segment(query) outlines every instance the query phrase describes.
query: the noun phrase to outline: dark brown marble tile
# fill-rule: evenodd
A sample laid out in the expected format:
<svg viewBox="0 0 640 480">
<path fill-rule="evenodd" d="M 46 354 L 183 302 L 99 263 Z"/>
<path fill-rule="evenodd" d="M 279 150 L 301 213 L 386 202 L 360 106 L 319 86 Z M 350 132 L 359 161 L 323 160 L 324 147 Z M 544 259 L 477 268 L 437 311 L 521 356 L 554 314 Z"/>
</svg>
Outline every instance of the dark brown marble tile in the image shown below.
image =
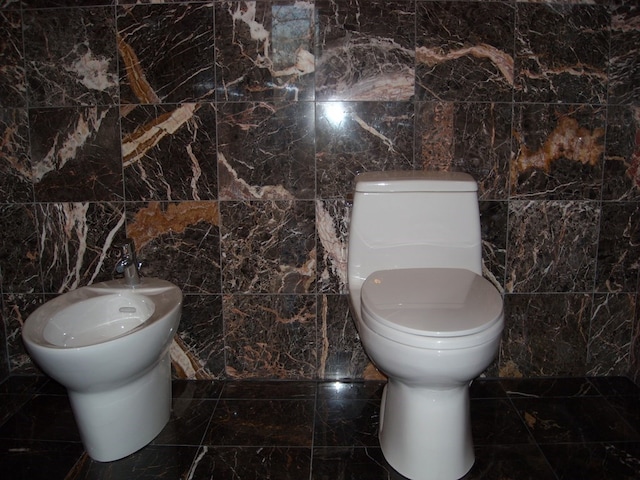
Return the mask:
<svg viewBox="0 0 640 480">
<path fill-rule="evenodd" d="M 482 379 L 489 379 L 498 378 L 500 375 L 500 360 L 499 355 L 496 355 L 492 361 L 489 365 L 477 378 Z"/>
<path fill-rule="evenodd" d="M 203 445 L 251 446 L 256 447 L 289 446 L 308 447 L 312 446 L 313 428 L 313 414 L 314 400 L 235 400 L 221 399 L 215 410 L 208 430 L 203 440 Z"/>
<path fill-rule="evenodd" d="M 630 365 L 628 374 L 632 381 L 633 381 L 640 386 L 640 308 L 637 308 L 638 302 L 640 302 L 640 295 L 636 295 L 636 308 L 633 332 L 630 349 Z"/>
<path fill-rule="evenodd" d="M 54 380 L 44 375 L 45 383 L 39 388 L 37 393 L 43 395 L 47 395 L 66 396 L 68 395 L 66 387 Z M 53 297 L 52 295 L 48 297 Z"/>
<path fill-rule="evenodd" d="M 636 305 L 636 294 L 595 294 L 589 337 L 587 362 L 588 374 L 592 376 L 623 375 L 627 373 L 629 368 L 630 342 L 633 330 L 633 322 Z"/>
<path fill-rule="evenodd" d="M 343 479 L 358 480 L 408 480 L 395 471 L 385 460 L 380 447 L 344 446 L 324 446 L 313 448 L 313 464 L 311 480 Z"/>
<path fill-rule="evenodd" d="M 515 99 L 522 102 L 551 102 L 605 104 L 607 96 L 607 64 L 609 45 L 609 32 L 610 16 L 609 11 L 605 6 L 595 5 L 575 5 L 567 4 L 555 5 L 528 3 L 518 3 L 516 16 Z"/>
<path fill-rule="evenodd" d="M 54 203 L 37 205 L 38 228 L 41 237 L 39 243 L 44 293 L 62 293 L 88 284 L 113 278 L 115 261 L 111 254 L 114 238 L 124 238 L 124 222 L 125 218 L 123 205 L 118 203 Z"/>
<path fill-rule="evenodd" d="M 595 259 L 597 249 L 598 225 L 600 210 L 596 202 L 561 201 L 510 201 L 509 209 L 508 254 L 507 258 L 506 291 L 515 293 L 546 292 L 586 292 L 592 289 L 596 270 Z"/>
<path fill-rule="evenodd" d="M 263 380 L 253 381 L 234 380 L 226 382 L 220 396 L 225 399 L 260 399 L 264 400 L 285 399 L 295 400 L 300 399 L 315 399 L 316 393 L 316 385 L 314 382 L 302 381 L 285 381 L 273 380 L 267 381 Z"/>
<path fill-rule="evenodd" d="M 480 378 L 473 380 L 469 387 L 469 395 L 471 399 L 503 398 L 507 395 L 502 385 L 502 380 L 496 377 L 491 378 Z"/>
<path fill-rule="evenodd" d="M 33 178 L 36 200 L 40 202 L 67 202 L 110 201 L 122 199 L 122 169 L 117 107 L 94 107 L 34 109 L 29 109 L 29 118 L 31 133 L 31 155 L 33 167 Z"/>
<path fill-rule="evenodd" d="M 127 232 L 139 243 L 144 275 L 171 279 L 187 293 L 182 327 L 172 349 L 175 378 L 263 378 L 275 364 L 278 378 L 381 378 L 355 337 L 346 302 L 346 238 L 353 176 L 361 170 L 444 169 L 469 171 L 480 184 L 484 273 L 497 287 L 513 294 L 542 294 L 551 305 L 526 304 L 516 314 L 536 348 L 509 333 L 500 357 L 484 374 L 544 375 L 613 371 L 640 379 L 640 325 L 636 300 L 620 300 L 637 291 L 636 204 L 640 197 L 636 46 L 638 7 L 615 0 L 520 1 L 291 1 L 87 0 L 1 0 L 0 163 L 2 290 L 10 317 L 3 318 L 5 355 L 0 355 L 0 376 L 32 368 L 20 350 L 19 325 L 30 304 L 27 295 L 56 292 L 112 277 L 114 261 L 108 247 Z M 268 296 L 272 307 L 279 295 L 310 294 L 317 323 L 285 338 L 271 322 L 264 334 L 246 327 L 263 298 L 230 313 L 232 323 L 247 315 L 230 339 L 234 350 L 227 370 L 221 294 Z M 548 331 L 580 352 L 570 359 L 544 339 Z M 564 293 L 590 296 L 596 302 L 583 308 L 559 299 Z M 588 334 L 567 327 L 567 307 L 585 316 L 577 322 Z M 274 344 L 260 350 L 257 345 L 275 339 Z M 292 362 L 284 360 L 294 342 Z M 252 348 L 265 354 L 250 358 Z"/>
<path fill-rule="evenodd" d="M 115 20 L 113 8 L 103 7 L 57 9 L 53 15 L 51 10 L 35 10 L 27 9 L 23 11 L 24 31 L 25 60 L 29 102 L 30 106 L 108 105 L 118 102 L 118 90 L 117 55 L 115 45 Z"/>
<path fill-rule="evenodd" d="M 117 40 L 120 59 L 120 92 L 122 104 L 174 103 L 213 99 L 215 94 L 214 69 L 213 6 L 209 3 L 190 3 L 185 4 L 151 5 L 126 5 L 117 8 L 118 35 Z"/>
<path fill-rule="evenodd" d="M 343 399 L 339 398 L 324 398 L 317 401 L 316 412 L 314 442 L 314 447 L 329 446 L 368 446 L 375 447 L 379 446 L 378 439 L 378 434 L 380 410 L 380 400 Z"/>
<path fill-rule="evenodd" d="M 416 163 L 428 168 L 436 170 L 446 170 L 451 169 L 454 162 L 456 106 L 455 102 L 417 102 L 416 107 L 415 118 L 416 142 L 415 147 Z"/>
<path fill-rule="evenodd" d="M 347 250 L 350 214 L 350 204 L 342 200 L 317 200 L 316 205 L 316 224 L 318 257 L 318 291 L 328 293 L 347 293 Z"/>
<path fill-rule="evenodd" d="M 511 147 L 511 138 L 512 110 L 509 105 L 496 103 L 484 104 L 455 104 L 454 117 L 454 144 L 452 169 L 464 171 L 472 175 L 478 183 L 480 200 L 496 200 L 507 199 L 509 195 L 509 161 L 512 154 Z M 425 169 L 429 167 L 428 163 L 424 162 Z"/>
<path fill-rule="evenodd" d="M 516 105 L 514 115 L 514 153 L 511 163 L 510 183 L 512 196 L 523 197 L 535 197 L 547 199 L 599 199 L 602 186 L 602 170 L 604 148 L 605 120 L 606 110 L 600 107 L 543 105 Z"/>
<path fill-rule="evenodd" d="M 274 199 L 313 199 L 315 194 L 314 123 L 314 105 L 310 102 L 253 103 L 235 102 L 220 104 L 218 112 L 218 167 L 220 178 L 220 198 L 229 200 Z"/>
<path fill-rule="evenodd" d="M 13 375 L 42 375 L 39 367 L 33 363 L 26 351 L 23 343 L 21 334 L 24 323 L 30 314 L 37 308 L 45 302 L 46 298 L 40 294 L 6 294 L 2 296 L 3 303 L 2 318 L 4 321 L 4 328 L 7 337 L 6 341 L 9 369 Z"/>
<path fill-rule="evenodd" d="M 0 382 L 8 379 L 10 375 L 8 354 L 3 352 L 0 356 Z M 0 342 L 5 345 L 7 341 L 4 331 L 4 322 L 0 322 L 0 327 L 2 327 L 2 331 L 0 331 Z M 0 422 L 4 421 L 5 417 L 0 413 Z"/>
<path fill-rule="evenodd" d="M 0 439 L 9 439 L 27 441 L 80 442 L 80 437 L 67 396 L 49 395 L 37 395 L 22 406 L 19 411 L 7 420 L 0 428 Z"/>
<path fill-rule="evenodd" d="M 183 297 L 183 307 L 181 320 L 171 353 L 172 362 L 175 378 L 187 379 L 208 380 L 223 378 L 225 374 L 224 341 L 224 329 L 222 315 L 222 303 L 220 295 L 202 295 L 188 294 Z"/>
<path fill-rule="evenodd" d="M 61 442 L 24 440 L 20 441 L 12 440 L 0 440 L 0 462 L 2 466 L 3 476 L 13 479 L 48 480 L 55 478 L 69 478 L 65 476 L 82 455 L 83 449 L 82 444 L 78 442 Z"/>
<path fill-rule="evenodd" d="M 637 397 L 640 393 L 640 385 L 634 383 L 630 378 L 623 376 L 607 376 L 605 377 L 592 377 L 588 379 L 598 390 L 601 394 L 609 399 L 612 397 L 628 397 L 626 396 Z M 633 410 L 636 415 L 640 412 L 640 403 L 636 403 L 631 406 L 633 406 Z M 624 414 L 632 413 L 627 411 Z"/>
<path fill-rule="evenodd" d="M 309 477 L 311 458 L 311 452 L 309 448 L 291 447 L 236 447 L 202 446 L 199 451 L 190 470 L 189 480 L 208 480 L 214 478 L 228 479 L 259 480 L 270 478 L 282 480 L 294 480 L 305 479 Z"/>
<path fill-rule="evenodd" d="M 382 397 L 386 381 L 379 381 L 374 380 L 370 381 L 327 381 L 318 383 L 317 394 L 318 400 L 344 401 L 355 400 L 367 400 L 380 402 Z"/>
<path fill-rule="evenodd" d="M 217 201 L 184 202 L 170 203 L 127 204 L 127 233 L 135 242 L 138 253 L 138 259 L 142 264 L 141 273 L 145 276 L 162 278 L 174 283 L 186 293 L 217 294 L 221 293 L 220 274 L 220 222 L 219 205 Z"/>
<path fill-rule="evenodd" d="M 174 479 L 185 478 L 189 475 L 190 467 L 198 449 L 193 446 L 169 445 L 150 445 L 122 459 L 112 462 L 102 463 L 91 460 L 85 453 L 64 478 L 68 480 L 92 480 L 96 479 L 111 480 L 130 478 L 134 475 L 136 480 L 154 480 L 160 478 Z"/>
<path fill-rule="evenodd" d="M 127 106 L 121 107 L 122 151 L 126 200 L 146 201 L 155 200 L 213 200 L 217 198 L 216 131 L 215 106 L 210 103 L 189 103 L 176 105 L 140 105 L 133 108 Z"/>
<path fill-rule="evenodd" d="M 463 171 L 472 175 L 478 183 L 481 200 L 506 199 L 509 194 L 509 161 L 511 154 L 511 129 L 512 117 L 511 108 L 508 104 L 462 103 L 417 103 L 416 124 L 416 161 L 421 164 L 419 168 L 430 170 L 440 170 Z"/>
<path fill-rule="evenodd" d="M 419 99 L 426 100 L 488 101 L 511 101 L 514 82 L 514 6 L 506 2 L 480 2 L 476 3 L 443 1 L 417 2 L 416 41 L 416 92 Z"/>
<path fill-rule="evenodd" d="M 187 400 L 199 398 L 216 399 L 219 397 L 224 385 L 224 381 L 198 380 L 174 379 L 172 381 L 172 397 L 175 399 L 182 399 Z"/>
<path fill-rule="evenodd" d="M 38 230 L 38 223 L 33 205 L 3 204 L 0 208 L 0 258 L 2 258 L 2 271 L 1 276 L 2 288 L 5 293 L 12 292 L 21 293 L 42 292 L 42 280 L 40 274 L 40 253 Z"/>
<path fill-rule="evenodd" d="M 505 300 L 505 325 L 500 352 L 500 377 L 577 376 L 586 374 L 587 345 L 589 330 L 589 314 L 591 310 L 591 300 L 589 294 L 534 294 L 506 295 Z"/>
<path fill-rule="evenodd" d="M 630 393 L 622 395 L 610 396 L 606 397 L 608 403 L 614 407 L 619 414 L 623 417 L 627 424 L 633 428 L 636 432 L 640 433 L 640 396 L 639 387 L 635 385 L 635 394 Z M 609 377 L 598 377 L 601 378 L 611 378 Z"/>
<path fill-rule="evenodd" d="M 312 1 L 274 0 L 256 2 L 226 1 L 216 2 L 215 9 L 217 98 L 221 101 L 282 99 L 293 100 L 314 100 L 313 88 L 315 64 L 313 43 L 314 28 L 314 5 Z"/>
<path fill-rule="evenodd" d="M 504 291 L 505 272 L 507 257 L 507 248 L 508 206 L 507 202 L 491 201 L 479 201 L 482 247 L 483 275 L 490 280 L 499 291 Z"/>
<path fill-rule="evenodd" d="M 193 2 L 193 0 L 112 0 L 116 3 L 120 5 L 140 4 L 167 3 L 182 3 Z M 94 1 L 100 1 L 96 0 Z"/>
<path fill-rule="evenodd" d="M 218 399 L 196 398 L 187 399 L 185 398 L 173 398 L 170 417 L 168 422 L 159 434 L 152 441 L 152 445 L 184 445 L 199 446 L 206 430 L 216 405 Z"/>
<path fill-rule="evenodd" d="M 0 394 L 0 425 L 3 424 L 13 415 L 26 403 L 31 399 L 32 394 L 27 391 L 31 389 L 23 384 L 17 384 L 14 379 L 19 378 L 41 378 L 39 377 L 28 376 L 21 377 L 13 376 L 8 376 L 0 386 L 4 390 Z"/>
<path fill-rule="evenodd" d="M 355 174 L 363 171 L 408 170 L 413 168 L 414 106 L 408 102 L 324 102 L 316 104 L 316 160 L 317 196 L 324 199 L 336 197 L 343 198 L 353 190 L 352 182 Z"/>
<path fill-rule="evenodd" d="M 347 0 L 330 1 L 317 0 L 315 4 L 318 18 L 318 27 L 316 43 L 316 73 L 315 77 L 316 97 L 320 100 L 353 100 L 399 101 L 413 99 L 415 80 L 414 70 L 415 18 L 413 2 L 403 1 L 385 1 L 355 2 Z"/>
<path fill-rule="evenodd" d="M 598 247 L 596 286 L 596 291 L 605 292 L 637 292 L 639 286 L 638 281 L 640 250 L 640 203 L 619 203 L 603 203 L 601 209 L 600 229 Z"/>
<path fill-rule="evenodd" d="M 222 229 L 221 233 L 223 265 L 222 271 L 223 291 L 227 293 L 311 293 L 315 291 L 316 271 L 316 257 L 313 203 L 309 201 L 279 201 L 221 202 Z"/>
<path fill-rule="evenodd" d="M 640 107 L 636 106 L 627 105 L 623 106 L 608 106 L 605 159 L 603 179 L 603 200 L 632 201 L 640 201 Z"/>
<path fill-rule="evenodd" d="M 0 197 L 4 203 L 16 203 L 29 202 L 33 200 L 33 187 L 32 183 L 33 177 L 29 154 L 29 131 L 27 109 L 8 109 L 0 108 L 0 135 L 3 140 L 0 144 Z M 0 85 L 0 93 L 5 89 Z M 0 105 L 4 104 L 0 98 Z"/>
<path fill-rule="evenodd" d="M 303 295 L 224 295 L 223 302 L 225 325 L 226 373 L 229 378 L 296 379 L 315 379 L 317 367 L 316 312 L 315 296 Z"/>
<path fill-rule="evenodd" d="M 476 461 L 470 472 L 460 480 L 506 479 L 531 480 L 556 480 L 555 474 L 537 445 L 518 444 L 516 445 L 497 445 L 479 446 L 475 449 Z"/>
<path fill-rule="evenodd" d="M 582 377 L 541 377 L 537 378 L 509 378 L 499 380 L 508 396 L 517 398 L 522 397 L 526 398 L 531 397 L 541 398 L 556 397 L 572 397 L 597 396 L 601 394 L 600 392 L 589 379 Z"/>
<path fill-rule="evenodd" d="M 512 402 L 527 425 L 529 430 L 539 444 L 559 443 L 618 442 L 640 441 L 640 434 L 630 427 L 612 406 L 602 397 L 587 396 L 580 398 L 512 398 Z"/>
<path fill-rule="evenodd" d="M 562 480 L 578 478 L 601 478 L 621 480 L 631 480 L 636 479 L 640 470 L 640 442 L 629 442 L 615 443 L 563 444 L 542 445 L 541 449 L 556 473 L 556 478 Z"/>
<path fill-rule="evenodd" d="M 10 10 L 0 11 L 0 57 L 2 60 L 2 65 L 0 65 L 0 107 L 25 107 L 27 102 L 26 93 L 27 90 L 23 51 L 22 22 L 22 18 L 19 10 Z"/>
<path fill-rule="evenodd" d="M 117 0 L 22 0 L 22 4 L 26 7 L 31 8 L 50 8 L 65 7 L 88 6 L 97 6 L 104 5 L 102 6 L 114 5 Z"/>
<path fill-rule="evenodd" d="M 623 1 L 612 7 L 611 34 L 611 45 L 609 55 L 609 93 L 608 102 L 612 104 L 632 104 L 636 106 L 640 104 L 640 64 L 638 60 L 640 53 L 640 27 L 637 20 L 640 15 L 640 6 Z"/>
<path fill-rule="evenodd" d="M 344 295 L 326 295 L 319 296 L 318 315 L 319 362 L 318 369 L 318 378 L 326 380 L 333 379 L 337 380 L 344 379 L 369 379 L 382 376 L 373 365 L 366 354 L 360 341 L 350 312 L 348 297 Z"/>
<path fill-rule="evenodd" d="M 471 419 L 472 431 L 474 446 L 489 445 L 534 444 L 534 440 L 529 434 L 525 425 L 507 397 L 500 399 L 475 399 L 470 402 Z"/>
</svg>

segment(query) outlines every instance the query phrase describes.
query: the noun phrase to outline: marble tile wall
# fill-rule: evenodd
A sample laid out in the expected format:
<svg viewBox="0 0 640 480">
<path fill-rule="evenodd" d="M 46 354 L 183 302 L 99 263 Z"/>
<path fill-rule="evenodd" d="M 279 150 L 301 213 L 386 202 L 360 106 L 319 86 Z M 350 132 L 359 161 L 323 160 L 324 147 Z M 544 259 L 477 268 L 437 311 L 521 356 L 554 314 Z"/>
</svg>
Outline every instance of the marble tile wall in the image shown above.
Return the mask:
<svg viewBox="0 0 640 480">
<path fill-rule="evenodd" d="M 219 1 L 0 0 L 0 263 L 2 310 L 0 376 L 37 373 L 20 344 L 20 327 L 29 313 L 48 298 L 77 287 L 113 277 L 113 244 L 127 235 L 135 239 L 145 275 L 162 277 L 177 283 L 185 293 L 184 316 L 171 352 L 176 378 L 358 379 L 379 377 L 357 341 L 346 298 L 344 249 L 349 221 L 348 194 L 357 171 L 398 169 L 443 169 L 469 172 L 479 181 L 485 274 L 505 293 L 506 325 L 499 356 L 486 375 L 509 377 L 624 374 L 640 382 L 640 322 L 637 309 L 640 242 L 640 10 L 632 1 L 385 1 L 327 0 Z"/>
</svg>

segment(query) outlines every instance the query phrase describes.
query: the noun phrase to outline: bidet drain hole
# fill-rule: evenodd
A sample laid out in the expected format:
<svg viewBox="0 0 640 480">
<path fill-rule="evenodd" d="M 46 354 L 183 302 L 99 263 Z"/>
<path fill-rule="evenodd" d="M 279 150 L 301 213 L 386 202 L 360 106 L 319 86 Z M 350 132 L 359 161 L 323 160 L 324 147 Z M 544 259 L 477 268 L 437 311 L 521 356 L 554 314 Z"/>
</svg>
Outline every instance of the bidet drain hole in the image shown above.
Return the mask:
<svg viewBox="0 0 640 480">
<path fill-rule="evenodd" d="M 120 307 L 119 310 L 120 313 L 136 313 L 137 311 L 138 310 L 134 307 Z"/>
</svg>

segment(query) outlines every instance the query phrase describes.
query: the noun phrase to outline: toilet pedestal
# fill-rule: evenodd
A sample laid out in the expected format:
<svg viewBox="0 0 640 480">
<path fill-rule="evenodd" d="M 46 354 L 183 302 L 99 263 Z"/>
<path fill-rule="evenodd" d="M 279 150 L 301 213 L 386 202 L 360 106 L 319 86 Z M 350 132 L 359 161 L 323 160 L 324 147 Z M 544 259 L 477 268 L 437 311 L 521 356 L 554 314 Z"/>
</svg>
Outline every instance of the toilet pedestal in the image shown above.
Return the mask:
<svg viewBox="0 0 640 480">
<path fill-rule="evenodd" d="M 168 422 L 171 409 L 171 366 L 168 351 L 159 363 L 142 375 L 119 387 L 108 386 L 107 391 L 85 392 L 76 392 L 68 390 L 69 398 L 85 449 L 91 458 L 100 462 L 114 461 L 129 455 L 150 443 L 160 432 Z"/>
<path fill-rule="evenodd" d="M 471 432 L 468 385 L 444 389 L 422 388 L 414 385 L 410 387 L 390 378 L 384 392 L 381 407 L 379 439 L 384 457 L 393 468 L 403 475 L 413 480 L 456 480 L 464 476 L 471 468 L 475 460 Z"/>
</svg>

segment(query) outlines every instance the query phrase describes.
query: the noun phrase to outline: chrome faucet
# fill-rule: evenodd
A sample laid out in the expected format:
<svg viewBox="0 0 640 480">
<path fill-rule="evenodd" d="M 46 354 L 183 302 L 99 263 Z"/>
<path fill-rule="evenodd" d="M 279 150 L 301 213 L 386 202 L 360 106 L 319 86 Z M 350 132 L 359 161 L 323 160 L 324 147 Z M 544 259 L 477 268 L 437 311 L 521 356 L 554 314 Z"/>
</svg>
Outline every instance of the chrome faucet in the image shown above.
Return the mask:
<svg viewBox="0 0 640 480">
<path fill-rule="evenodd" d="M 139 269 L 140 265 L 138 262 L 136 257 L 134 241 L 130 238 L 126 238 L 122 244 L 115 246 L 119 251 L 119 259 L 115 267 L 115 272 L 124 274 L 125 282 L 128 286 L 137 286 L 140 282 Z"/>
</svg>

